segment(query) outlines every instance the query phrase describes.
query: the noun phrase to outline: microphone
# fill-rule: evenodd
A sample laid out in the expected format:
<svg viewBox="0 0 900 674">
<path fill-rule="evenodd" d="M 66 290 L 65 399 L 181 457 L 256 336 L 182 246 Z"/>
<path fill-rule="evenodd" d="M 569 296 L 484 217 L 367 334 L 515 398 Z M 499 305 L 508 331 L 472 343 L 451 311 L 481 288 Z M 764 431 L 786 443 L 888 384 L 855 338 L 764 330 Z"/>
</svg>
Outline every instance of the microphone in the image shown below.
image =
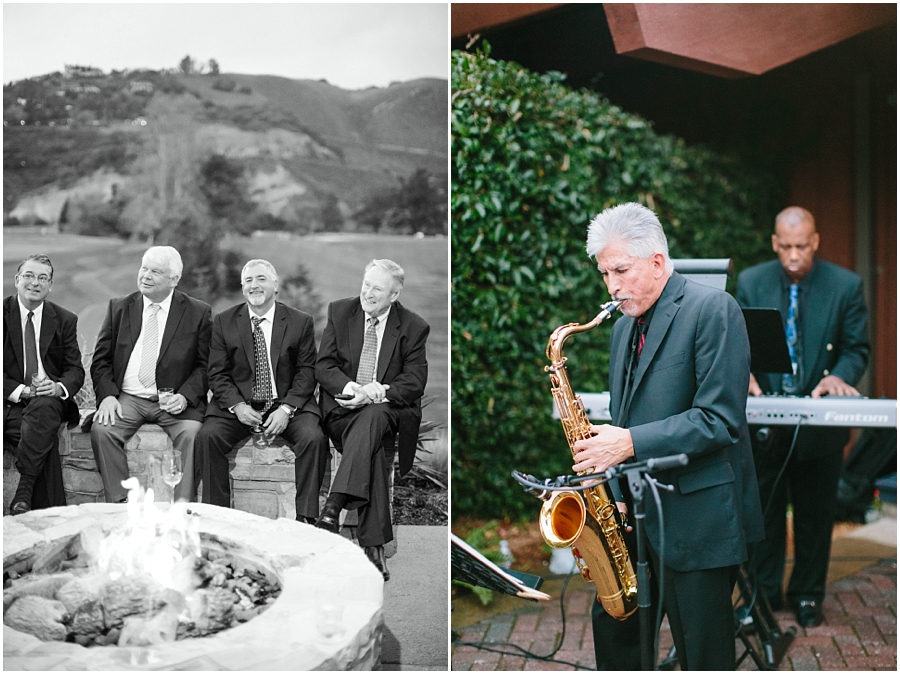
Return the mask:
<svg viewBox="0 0 900 674">
<path fill-rule="evenodd" d="M 688 465 L 689 461 L 689 457 L 686 454 L 682 453 L 677 455 L 667 457 L 653 458 L 647 460 L 646 465 L 649 472 L 652 472 L 658 470 L 665 470 Z"/>
<path fill-rule="evenodd" d="M 550 485 L 551 480 L 547 479 L 540 483 L 537 478 L 529 474 L 525 474 L 513 470 L 512 475 L 520 484 L 525 492 L 534 496 L 542 500 L 548 499 L 552 493 L 548 490 L 540 487 L 537 485 Z"/>
</svg>

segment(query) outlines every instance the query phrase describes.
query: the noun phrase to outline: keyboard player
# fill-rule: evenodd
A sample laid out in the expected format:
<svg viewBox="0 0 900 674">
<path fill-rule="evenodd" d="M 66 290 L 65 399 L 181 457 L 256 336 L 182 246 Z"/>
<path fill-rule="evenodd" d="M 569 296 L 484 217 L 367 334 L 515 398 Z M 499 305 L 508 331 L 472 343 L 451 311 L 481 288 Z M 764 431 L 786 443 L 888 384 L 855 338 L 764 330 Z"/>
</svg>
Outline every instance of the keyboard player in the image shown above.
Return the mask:
<svg viewBox="0 0 900 674">
<path fill-rule="evenodd" d="M 776 216 L 772 247 L 779 258 L 750 268 L 739 274 L 737 300 L 742 307 L 776 307 L 781 311 L 793 369 L 791 374 L 752 374 L 749 395 L 778 394 L 818 397 L 826 395 L 859 396 L 855 388 L 868 364 L 867 311 L 860 276 L 816 257 L 820 238 L 811 212 L 796 206 L 787 208 Z M 782 609 L 785 598 L 802 626 L 818 625 L 821 621 L 843 447 L 849 441 L 849 429 L 803 425 L 788 459 L 794 435 L 794 427 L 773 427 L 765 440 L 758 438 L 751 427 L 761 501 L 765 512 L 766 539 L 752 550 L 749 565 L 774 610 Z M 795 562 L 786 593 L 782 596 L 786 539 L 786 506 L 792 502 L 795 551 Z M 785 473 L 775 482 L 786 461 Z"/>
</svg>

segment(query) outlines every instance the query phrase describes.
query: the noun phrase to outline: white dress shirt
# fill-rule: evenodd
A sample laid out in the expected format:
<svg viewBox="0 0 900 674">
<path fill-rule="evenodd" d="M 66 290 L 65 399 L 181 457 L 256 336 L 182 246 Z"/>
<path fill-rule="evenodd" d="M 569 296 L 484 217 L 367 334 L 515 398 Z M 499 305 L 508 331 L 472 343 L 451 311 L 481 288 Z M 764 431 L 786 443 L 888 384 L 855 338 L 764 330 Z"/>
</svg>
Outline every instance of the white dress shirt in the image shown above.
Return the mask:
<svg viewBox="0 0 900 674">
<path fill-rule="evenodd" d="M 377 340 L 375 357 L 376 369 L 376 378 L 377 376 L 377 367 L 381 346 L 386 325 L 386 320 L 394 304 L 391 304 L 386 311 L 376 317 L 377 321 L 375 328 Z M 353 386 L 357 382 L 351 381 L 346 384 L 342 393 L 347 394 L 353 394 Z M 368 328 L 368 321 L 370 317 L 367 313 L 363 325 L 363 339 L 365 339 L 365 334 Z"/>
<path fill-rule="evenodd" d="M 260 316 L 253 312 L 252 307 L 249 311 L 251 335 L 253 331 L 253 318 L 256 317 L 260 318 L 260 329 L 262 330 L 265 340 L 269 367 L 269 371 L 272 391 L 275 398 L 279 397 L 276 385 L 272 363 L 271 344 L 275 310 L 275 303 L 264 315 Z"/>
<path fill-rule="evenodd" d="M 168 315 L 170 311 L 173 293 L 170 293 L 165 299 L 159 302 L 151 302 L 146 296 L 142 297 L 143 307 L 141 330 L 125 371 L 123 379 L 122 391 L 129 394 L 145 398 L 156 396 L 158 392 L 156 388 L 147 388 L 139 379 L 139 374 L 143 350 L 143 341 L 146 323 L 151 314 L 150 304 L 159 304 L 160 308 L 156 315 L 158 324 L 157 343 L 157 359 L 165 329 Z"/>
</svg>

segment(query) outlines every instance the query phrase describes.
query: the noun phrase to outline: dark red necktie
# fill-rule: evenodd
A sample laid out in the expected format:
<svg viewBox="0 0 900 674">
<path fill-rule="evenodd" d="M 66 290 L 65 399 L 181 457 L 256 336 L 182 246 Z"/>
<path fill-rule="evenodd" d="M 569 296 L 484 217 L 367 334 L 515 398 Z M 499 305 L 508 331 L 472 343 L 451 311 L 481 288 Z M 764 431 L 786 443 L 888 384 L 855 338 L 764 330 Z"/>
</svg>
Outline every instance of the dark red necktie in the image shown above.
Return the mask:
<svg viewBox="0 0 900 674">
<path fill-rule="evenodd" d="M 646 334 L 648 326 L 641 317 L 637 322 L 639 334 L 639 339 L 637 349 L 638 358 L 640 358 L 645 342 Z"/>
</svg>

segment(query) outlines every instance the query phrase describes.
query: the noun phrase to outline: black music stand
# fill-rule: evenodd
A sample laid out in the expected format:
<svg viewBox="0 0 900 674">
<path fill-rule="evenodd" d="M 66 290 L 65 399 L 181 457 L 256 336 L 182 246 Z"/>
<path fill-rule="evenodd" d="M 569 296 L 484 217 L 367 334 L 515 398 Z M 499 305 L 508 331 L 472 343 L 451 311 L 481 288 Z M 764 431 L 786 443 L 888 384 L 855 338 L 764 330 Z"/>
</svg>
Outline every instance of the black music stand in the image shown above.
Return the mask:
<svg viewBox="0 0 900 674">
<path fill-rule="evenodd" d="M 788 350 L 786 336 L 780 312 L 773 308 L 743 308 L 743 312 L 747 329 L 751 355 L 751 372 L 780 373 L 792 373 L 792 366 Z"/>
<path fill-rule="evenodd" d="M 538 590 L 544 579 L 539 576 L 510 570 L 499 567 L 463 540 L 451 533 L 451 575 L 452 579 L 534 601 L 551 599 L 549 595 Z"/>
</svg>

